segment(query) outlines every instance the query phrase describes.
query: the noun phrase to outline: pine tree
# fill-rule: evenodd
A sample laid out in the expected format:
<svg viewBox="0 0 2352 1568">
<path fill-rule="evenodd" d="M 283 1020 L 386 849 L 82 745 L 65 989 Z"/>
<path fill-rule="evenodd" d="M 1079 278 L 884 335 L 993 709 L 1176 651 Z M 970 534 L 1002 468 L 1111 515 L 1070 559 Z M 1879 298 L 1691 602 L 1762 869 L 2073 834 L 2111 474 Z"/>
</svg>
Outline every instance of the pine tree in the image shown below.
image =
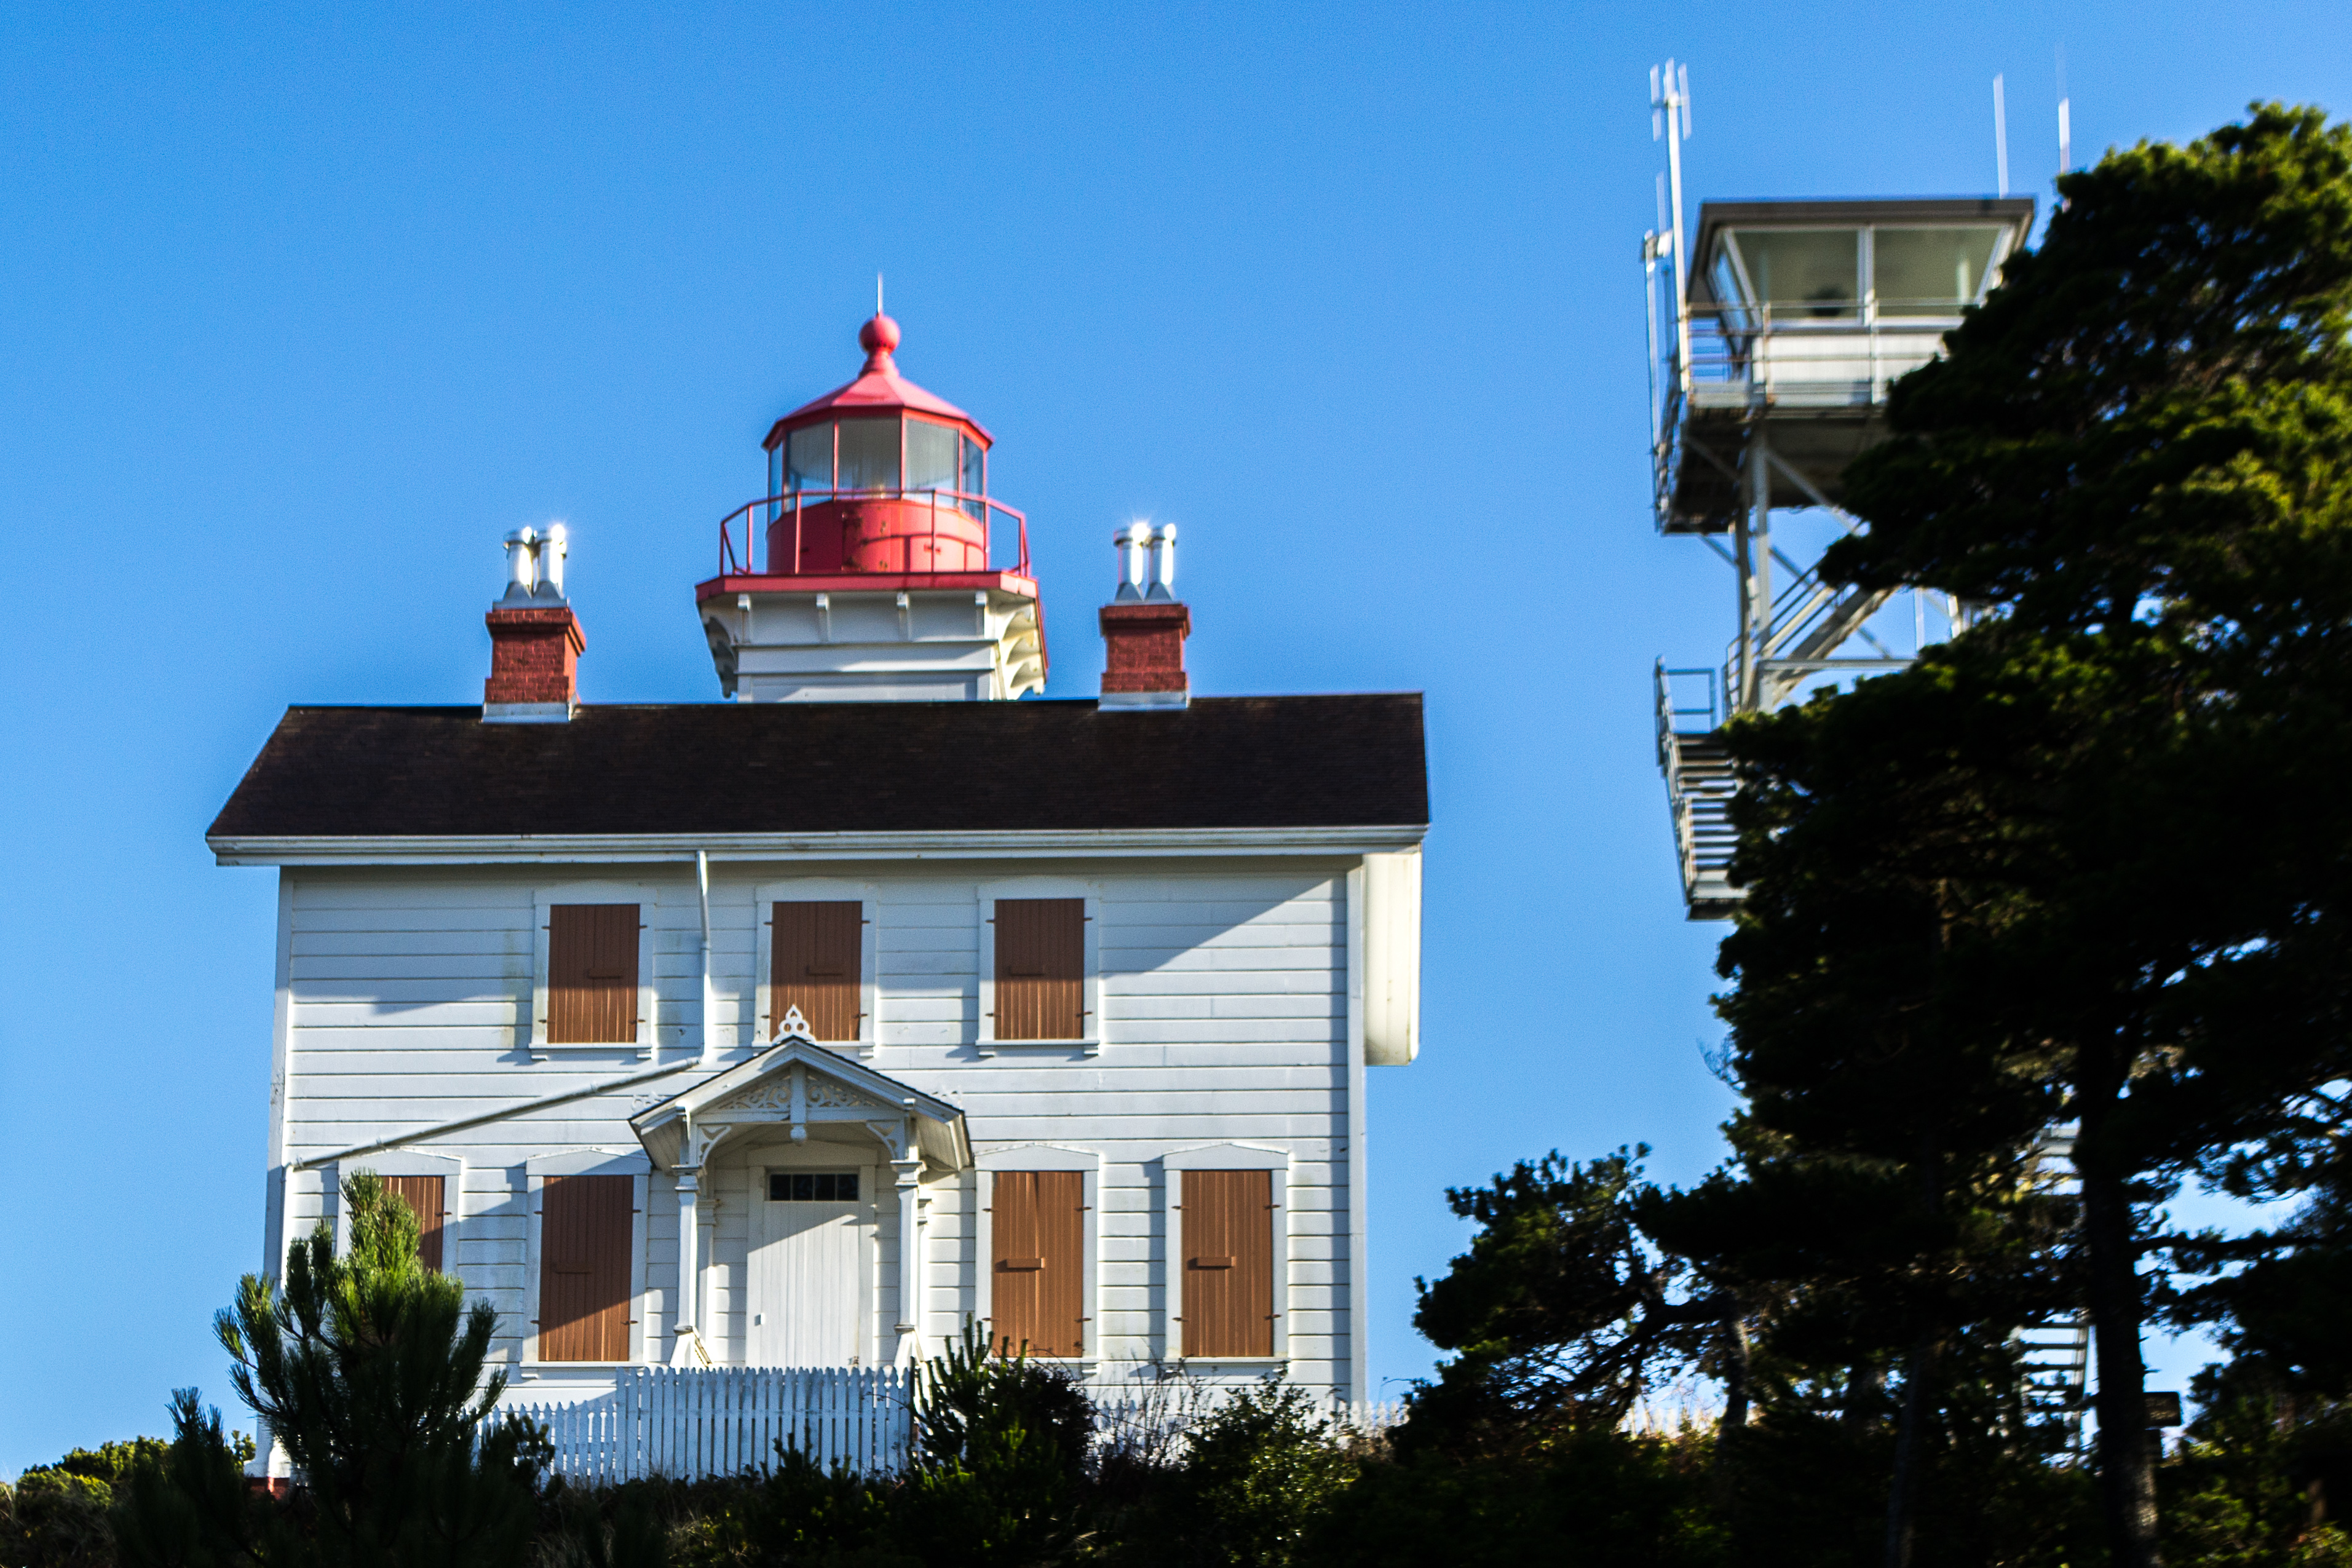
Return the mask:
<svg viewBox="0 0 2352 1568">
<path fill-rule="evenodd" d="M 2178 1180 L 2293 1129 L 2316 1092 L 2344 1077 L 2352 989 L 2352 833 L 2330 807 L 2352 755 L 2352 130 L 2273 105 L 2188 147 L 2141 144 L 2059 182 L 2063 202 L 2039 249 L 2009 261 L 2001 286 L 1892 397 L 1893 438 L 1849 469 L 1848 504 L 1872 526 L 1824 559 L 1832 580 L 1938 588 L 1981 608 L 1979 625 L 1908 671 L 1736 728 L 1746 901 L 1722 962 L 1738 987 L 1727 1006 L 1763 1121 L 1821 1139 L 1823 1126 L 1915 1125 L 1918 1094 L 1953 1096 L 1960 1146 L 1994 1150 L 2035 1107 L 2078 1123 L 2080 1286 L 2097 1331 L 2101 1473 L 2114 1562 L 2133 1568 L 2156 1562 L 2155 1489 L 2142 1424 L 2141 1337 L 2156 1284 L 2142 1268 L 2161 1245 L 2155 1207 Z M 1928 1191 L 1947 1147 L 1886 1151 Z M 1867 1028 L 1842 1030 L 1837 1008 L 1860 996 Z"/>
<path fill-rule="evenodd" d="M 546 1457 L 541 1436 L 493 1414 L 506 1376 L 485 1369 L 497 1318 L 486 1301 L 467 1308 L 463 1284 L 419 1264 L 417 1217 L 373 1172 L 357 1172 L 343 1185 L 351 1245 L 341 1258 L 324 1224 L 289 1250 L 283 1294 L 260 1276 L 245 1277 L 235 1306 L 217 1314 L 215 1330 L 231 1357 L 234 1388 L 285 1447 L 309 1500 L 315 1533 L 301 1541 L 282 1527 L 258 1529 L 218 1472 L 191 1457 L 205 1436 L 191 1394 L 182 1399 L 173 1456 L 140 1479 L 121 1526 L 124 1568 L 195 1568 L 250 1561 L 292 1568 L 295 1556 L 340 1568 L 502 1568 L 522 1560 L 533 1526 L 537 1477 Z"/>
</svg>

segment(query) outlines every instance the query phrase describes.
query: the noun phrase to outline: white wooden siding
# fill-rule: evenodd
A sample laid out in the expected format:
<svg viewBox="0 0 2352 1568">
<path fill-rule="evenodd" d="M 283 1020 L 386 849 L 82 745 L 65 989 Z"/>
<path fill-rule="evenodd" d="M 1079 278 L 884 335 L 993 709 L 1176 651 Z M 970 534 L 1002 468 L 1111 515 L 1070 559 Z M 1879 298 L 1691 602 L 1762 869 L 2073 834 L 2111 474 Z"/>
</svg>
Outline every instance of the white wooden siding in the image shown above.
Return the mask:
<svg viewBox="0 0 2352 1568">
<path fill-rule="evenodd" d="M 1226 1141 L 1276 1144 L 1288 1151 L 1288 1345 L 1294 1376 L 1345 1396 L 1363 1308 L 1349 1294 L 1346 862 L 1326 864 L 1117 862 L 908 868 L 890 862 L 807 868 L 875 886 L 874 942 L 882 1020 L 870 1066 L 960 1106 L 977 1150 L 1039 1141 L 1099 1152 L 1099 1321 L 1089 1336 L 1100 1376 L 1164 1353 L 1157 1336 L 1170 1279 L 1155 1160 L 1172 1150 Z M 408 1130 L 478 1115 L 647 1069 L 632 1047 L 528 1059 L 537 890 L 594 874 L 576 868 L 291 870 L 286 1158 L 295 1163 Z M 1031 871 L 1085 879 L 1098 889 L 1105 1042 L 1099 1057 L 1066 1044 L 1003 1044 L 991 1059 L 977 1054 L 979 886 Z M 690 1069 L 647 1084 L 487 1123 L 415 1145 L 464 1158 L 463 1226 L 451 1268 L 501 1313 L 500 1355 L 518 1359 L 530 1246 L 525 1160 L 552 1148 L 635 1146 L 625 1118 L 698 1079 Z M 648 885 L 659 1061 L 681 1059 L 699 1044 L 703 957 L 692 866 L 629 868 L 628 879 Z M 724 1361 L 747 1346 L 751 1180 L 722 1143 L 705 1187 L 705 1344 Z M 759 931 L 753 893 L 777 868 L 719 864 L 711 868 L 713 1021 L 724 1064 L 751 1050 Z M 974 1308 L 976 1202 L 970 1174 L 929 1183 L 920 1318 L 930 1351 Z M 644 1345 L 655 1359 L 667 1356 L 678 1251 L 675 1187 L 661 1172 L 648 1183 Z M 896 1196 L 877 1192 L 874 1291 L 881 1352 L 898 1313 Z M 333 1215 L 317 1172 L 296 1172 L 285 1191 L 289 1237 Z"/>
</svg>

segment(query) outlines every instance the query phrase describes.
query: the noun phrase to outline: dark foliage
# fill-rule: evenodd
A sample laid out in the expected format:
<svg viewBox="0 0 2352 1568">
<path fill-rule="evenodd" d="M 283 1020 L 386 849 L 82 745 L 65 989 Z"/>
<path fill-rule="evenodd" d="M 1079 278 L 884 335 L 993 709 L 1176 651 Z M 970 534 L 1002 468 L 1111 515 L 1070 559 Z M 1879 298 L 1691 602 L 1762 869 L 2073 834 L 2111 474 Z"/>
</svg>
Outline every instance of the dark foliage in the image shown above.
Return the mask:
<svg viewBox="0 0 2352 1568">
<path fill-rule="evenodd" d="M 2066 201 L 2039 249 L 2006 265 L 2002 284 L 1892 396 L 1893 437 L 1849 468 L 1846 499 L 1871 529 L 1832 548 L 1824 575 L 1873 586 L 1928 585 L 1979 605 L 1979 624 L 1908 670 L 1733 728 L 1746 904 L 1722 955 L 1737 1072 L 1756 1121 L 1799 1154 L 1876 1163 L 1917 1251 L 1870 1293 L 1915 1322 L 1904 1380 L 1937 1400 L 1953 1325 L 2015 1321 L 2046 1282 L 2074 1292 L 2096 1321 L 2102 1473 L 2111 1550 L 2124 1565 L 2155 1561 L 2157 1500 L 2139 1424 L 2142 1328 L 2163 1300 L 2146 1270 L 2167 1247 L 2156 1206 L 2182 1178 L 2304 1166 L 2344 1125 L 2330 1089 L 2352 1072 L 2352 835 L 2312 804 L 2352 764 L 2352 132 L 2314 111 L 2258 106 L 2246 121 L 2185 147 L 2140 145 L 2061 181 Z M 2013 1174 L 2037 1123 L 2074 1120 L 2082 1206 L 2053 1274 L 2034 1259 L 2039 1222 Z M 2240 1254 L 2325 1258 L 2323 1212 L 2309 1228 Z M 2226 1287 L 2176 1300 L 2179 1311 L 2245 1307 Z M 2291 1312 L 2239 1325 L 2248 1335 L 2299 1335 Z"/>
<path fill-rule="evenodd" d="M 215 1328 L 234 1360 L 231 1380 L 287 1449 L 304 1481 L 299 1510 L 260 1510 L 222 1442 L 217 1414 L 203 1417 L 192 1394 L 182 1394 L 173 1407 L 177 1436 L 168 1453 L 138 1465 L 113 1515 L 122 1568 L 207 1568 L 248 1563 L 290 1568 L 314 1563 L 347 1568 L 506 1568 L 524 1556 L 532 1539 L 542 1446 L 535 1431 L 489 1416 L 505 1379 L 484 1372 L 495 1317 L 485 1304 L 465 1311 L 463 1286 L 418 1264 L 416 1216 L 371 1173 L 360 1171 L 345 1184 L 352 1240 L 341 1258 L 325 1226 L 289 1251 L 283 1298 L 264 1278 L 247 1276 L 236 1308 L 220 1313 Z"/>
</svg>

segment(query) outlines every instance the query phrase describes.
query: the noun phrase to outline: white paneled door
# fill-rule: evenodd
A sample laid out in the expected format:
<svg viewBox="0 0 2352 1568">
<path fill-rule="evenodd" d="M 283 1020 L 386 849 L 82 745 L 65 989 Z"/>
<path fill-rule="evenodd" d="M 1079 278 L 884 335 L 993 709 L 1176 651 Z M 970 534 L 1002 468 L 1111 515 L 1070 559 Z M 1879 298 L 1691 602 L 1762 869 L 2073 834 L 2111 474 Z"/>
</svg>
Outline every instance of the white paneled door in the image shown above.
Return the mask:
<svg viewBox="0 0 2352 1568">
<path fill-rule="evenodd" d="M 862 1286 L 870 1196 L 866 1170 L 819 1171 L 802 1168 L 771 1168 L 760 1173 L 755 1190 L 755 1241 L 750 1271 L 751 1359 L 754 1364 L 780 1366 L 841 1366 L 869 1363 L 863 1335 Z"/>
</svg>

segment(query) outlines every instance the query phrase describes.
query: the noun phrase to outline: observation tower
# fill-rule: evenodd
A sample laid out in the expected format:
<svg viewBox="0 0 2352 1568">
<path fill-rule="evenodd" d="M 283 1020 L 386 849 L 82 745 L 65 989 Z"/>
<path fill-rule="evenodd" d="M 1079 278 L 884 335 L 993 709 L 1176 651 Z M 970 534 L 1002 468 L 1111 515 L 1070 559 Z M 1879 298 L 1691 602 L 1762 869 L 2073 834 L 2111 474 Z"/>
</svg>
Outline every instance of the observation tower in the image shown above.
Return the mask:
<svg viewBox="0 0 2352 1568">
<path fill-rule="evenodd" d="M 1659 226 L 1643 236 L 1651 355 L 1653 510 L 1659 533 L 1699 538 L 1733 569 L 1735 628 L 1718 666 L 1655 668 L 1656 727 L 1686 906 L 1692 920 L 1727 918 L 1740 896 L 1726 877 L 1733 842 L 1726 807 L 1734 784 L 1718 729 L 1732 715 L 1774 710 L 1822 685 L 1904 668 L 1927 646 L 1966 625 L 1967 608 L 1938 595 L 1838 589 L 1820 580 L 1817 559 L 1830 539 L 1864 527 L 1842 509 L 1845 466 L 1885 436 L 1889 385 L 1941 353 L 1942 339 L 1998 280 L 2002 263 L 2028 238 L 2036 209 L 2032 197 L 1709 201 L 1699 205 L 1695 242 L 1685 237 L 1681 145 L 1690 130 L 1687 69 L 1670 63 L 1653 74 L 1654 132 L 1668 143 Z"/>
<path fill-rule="evenodd" d="M 1011 700 L 1043 689 L 1047 672 L 1041 604 L 1031 569 L 1024 515 L 988 495 L 988 455 L 993 439 L 972 416 L 901 376 L 895 362 L 901 327 L 879 310 L 858 332 L 866 359 L 856 379 L 779 418 L 763 442 L 768 459 L 766 493 L 720 521 L 719 574 L 697 585 L 697 602 L 722 689 L 735 701 Z"/>
</svg>

